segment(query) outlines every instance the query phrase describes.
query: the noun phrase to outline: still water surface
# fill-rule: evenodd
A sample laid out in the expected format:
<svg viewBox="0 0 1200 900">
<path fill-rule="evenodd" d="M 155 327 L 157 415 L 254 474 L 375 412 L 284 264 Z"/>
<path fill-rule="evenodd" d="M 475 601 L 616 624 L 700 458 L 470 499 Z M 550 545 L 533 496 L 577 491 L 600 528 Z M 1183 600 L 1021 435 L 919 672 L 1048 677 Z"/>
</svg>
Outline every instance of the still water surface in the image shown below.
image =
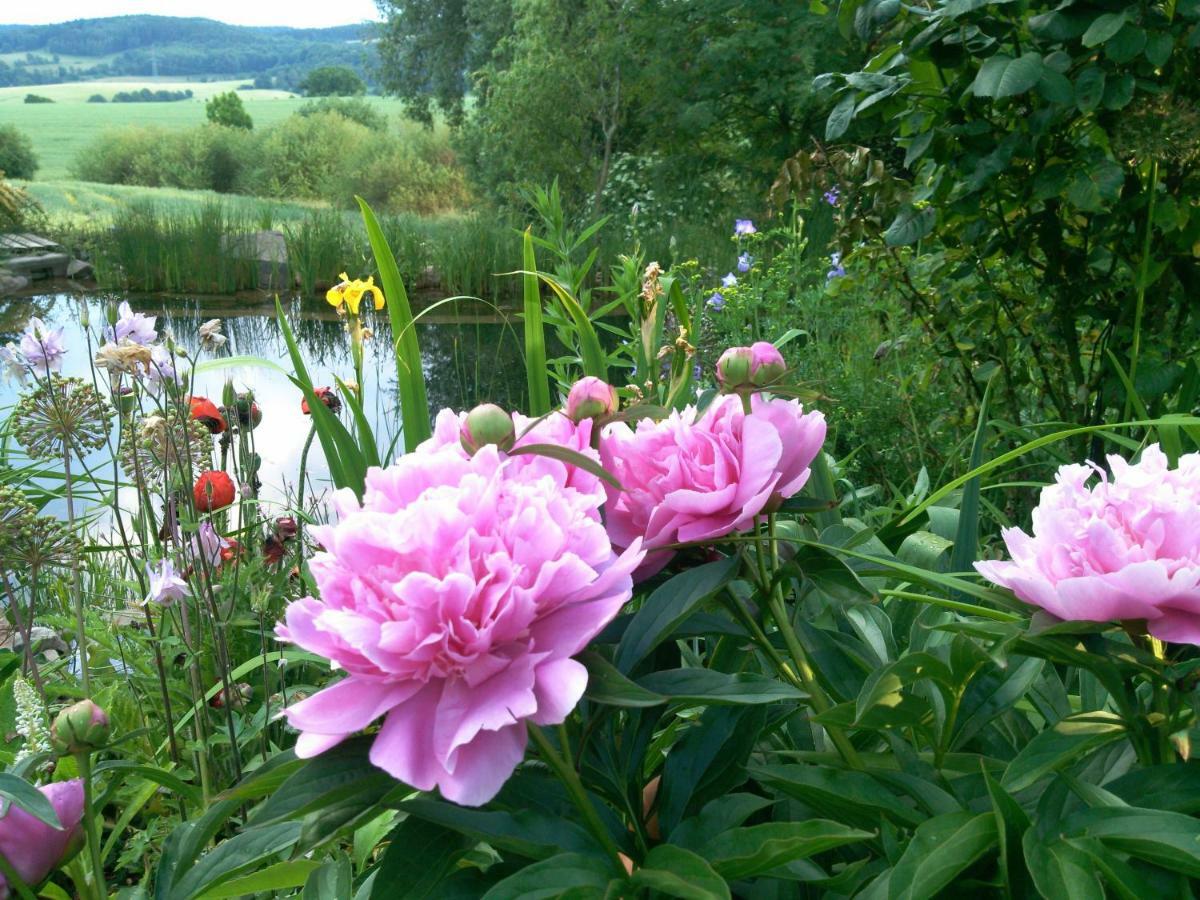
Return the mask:
<svg viewBox="0 0 1200 900">
<path fill-rule="evenodd" d="M 270 360 L 290 372 L 292 367 L 275 316 L 274 300 L 215 297 L 150 297 L 112 293 L 50 293 L 0 301 L 0 344 L 17 339 L 31 316 L 39 316 L 52 327 L 63 327 L 67 350 L 62 373 L 91 379 L 87 331 L 82 323 L 86 306 L 93 354 L 110 308 L 127 299 L 135 311 L 158 316 L 158 333 L 170 328 L 177 342 L 195 355 L 198 325 L 212 318 L 221 318 L 228 341 L 217 354 L 201 353 L 200 361 L 248 356 Z M 473 300 L 440 306 L 417 324 L 432 412 L 444 407 L 465 408 L 486 400 L 512 408 L 523 406 L 525 382 L 518 325 L 510 314 Z M 279 502 L 284 484 L 295 486 L 302 451 L 312 421 L 300 411 L 300 392 L 280 371 L 266 366 L 232 365 L 194 375 L 193 393 L 209 397 L 220 406 L 225 379 L 231 380 L 236 391 L 252 391 L 263 413 L 263 422 L 253 434 L 261 458 L 262 502 Z M 322 298 L 290 300 L 284 307 L 315 385 L 334 384 L 334 376 L 353 381 L 348 338 L 342 321 Z M 383 450 L 400 432 L 395 363 L 390 351 L 390 334 L 386 310 L 364 314 L 375 335 L 368 343 L 364 359 L 364 405 Z M 327 472 L 318 442 L 314 443 L 307 462 L 311 486 L 318 491 L 327 485 Z M 23 388 L 20 384 L 0 383 L 0 415 L 5 415 Z M 108 462 L 107 451 L 99 451 L 86 461 L 93 466 Z"/>
</svg>

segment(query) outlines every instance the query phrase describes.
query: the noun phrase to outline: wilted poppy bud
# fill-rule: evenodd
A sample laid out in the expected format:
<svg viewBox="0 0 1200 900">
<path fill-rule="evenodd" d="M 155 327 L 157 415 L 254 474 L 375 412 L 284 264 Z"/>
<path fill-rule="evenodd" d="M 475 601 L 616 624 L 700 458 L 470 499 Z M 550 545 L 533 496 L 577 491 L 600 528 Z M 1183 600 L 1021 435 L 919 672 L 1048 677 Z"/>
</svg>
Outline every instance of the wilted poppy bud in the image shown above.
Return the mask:
<svg viewBox="0 0 1200 900">
<path fill-rule="evenodd" d="M 189 400 L 191 411 L 191 418 L 201 423 L 213 434 L 218 434 L 226 431 L 226 423 L 217 406 L 208 398 L 192 396 Z"/>
<path fill-rule="evenodd" d="M 212 708 L 219 709 L 225 708 L 227 704 L 234 709 L 242 709 L 253 696 L 253 689 L 251 685 L 243 682 L 231 685 L 228 690 L 221 690 L 209 700 L 209 704 Z"/>
<path fill-rule="evenodd" d="M 262 422 L 262 413 L 252 394 L 243 393 L 238 395 L 232 406 L 235 420 L 240 427 L 247 430 L 253 430 Z"/>
<path fill-rule="evenodd" d="M 473 455 L 485 445 L 494 444 L 504 451 L 510 450 L 515 442 L 515 430 L 511 416 L 496 404 L 482 404 L 474 408 L 467 414 L 460 431 L 461 444 L 468 454 Z"/>
<path fill-rule="evenodd" d="M 339 413 L 342 407 L 342 403 L 336 392 L 331 387 L 318 387 L 313 389 L 314 393 L 329 410 L 335 414 Z M 310 415 L 311 411 L 306 397 L 301 400 L 301 410 L 303 414 Z"/>
<path fill-rule="evenodd" d="M 284 516 L 276 519 L 275 526 L 275 533 L 278 538 L 284 541 L 294 538 L 298 532 L 298 524 L 296 519 L 291 516 Z"/>
<path fill-rule="evenodd" d="M 596 418 L 610 415 L 617 410 L 618 400 L 615 388 L 597 377 L 587 376 L 576 382 L 570 389 L 566 404 L 566 415 L 577 424 L 585 419 Z"/>
<path fill-rule="evenodd" d="M 63 709 L 56 718 L 51 728 L 51 744 L 55 752 L 61 755 L 92 752 L 105 746 L 109 738 L 110 724 L 107 714 L 91 700 L 85 699 Z"/>
<path fill-rule="evenodd" d="M 768 342 L 760 341 L 750 346 L 752 356 L 751 369 L 751 381 L 757 387 L 764 387 L 774 384 L 780 380 L 787 371 L 786 363 L 782 355 L 774 345 Z"/>
<path fill-rule="evenodd" d="M 196 508 L 203 512 L 210 512 L 221 509 L 233 503 L 236 493 L 233 481 L 225 471 L 206 471 L 201 473 L 194 486 L 193 497 Z"/>
</svg>

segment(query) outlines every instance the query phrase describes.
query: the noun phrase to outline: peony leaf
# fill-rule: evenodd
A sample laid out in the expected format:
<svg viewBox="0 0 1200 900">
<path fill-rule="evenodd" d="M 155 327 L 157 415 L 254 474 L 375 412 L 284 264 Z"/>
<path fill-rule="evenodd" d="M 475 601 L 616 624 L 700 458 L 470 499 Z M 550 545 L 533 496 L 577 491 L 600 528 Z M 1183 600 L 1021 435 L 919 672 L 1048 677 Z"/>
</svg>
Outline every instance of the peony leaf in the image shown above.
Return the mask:
<svg viewBox="0 0 1200 900">
<path fill-rule="evenodd" d="M 0 772 L 0 798 L 5 801 L 0 812 L 0 816 L 6 814 L 8 803 L 13 804 L 38 820 L 57 830 L 62 830 L 62 825 L 49 799 L 35 787 L 19 777 L 6 772 Z"/>
<path fill-rule="evenodd" d="M 599 900 L 606 895 L 606 889 L 612 876 L 611 867 L 600 857 L 577 853 L 563 853 L 526 867 L 497 883 L 483 896 L 483 900 L 549 900 L 561 897 L 569 890 L 572 897 L 579 898 L 593 897 Z M 402 896 L 390 892 L 387 896 Z"/>
<path fill-rule="evenodd" d="M 615 666 L 623 673 L 629 673 L 685 619 L 701 604 L 729 584 L 737 575 L 741 565 L 739 557 L 730 557 L 691 569 L 673 577 L 653 592 L 638 611 L 627 628 L 616 653 Z"/>
<path fill-rule="evenodd" d="M 662 844 L 652 849 L 646 856 L 642 867 L 635 870 L 630 880 L 634 885 L 650 889 L 666 896 L 691 900 L 730 900 L 731 896 L 728 884 L 718 875 L 704 858 L 685 849 L 668 844 Z"/>
<path fill-rule="evenodd" d="M 601 479 L 619 491 L 625 490 L 618 480 L 595 460 L 583 454 L 560 445 L 552 444 L 536 443 L 538 444 L 526 444 L 508 451 L 510 456 L 525 455 L 539 455 L 573 465 Z"/>
<path fill-rule="evenodd" d="M 756 876 L 793 861 L 806 858 L 833 848 L 874 838 L 874 832 L 855 829 L 837 822 L 819 819 L 808 819 L 804 821 L 776 822 L 727 830 L 708 842 L 700 852 L 720 875 L 731 880 Z"/>
</svg>

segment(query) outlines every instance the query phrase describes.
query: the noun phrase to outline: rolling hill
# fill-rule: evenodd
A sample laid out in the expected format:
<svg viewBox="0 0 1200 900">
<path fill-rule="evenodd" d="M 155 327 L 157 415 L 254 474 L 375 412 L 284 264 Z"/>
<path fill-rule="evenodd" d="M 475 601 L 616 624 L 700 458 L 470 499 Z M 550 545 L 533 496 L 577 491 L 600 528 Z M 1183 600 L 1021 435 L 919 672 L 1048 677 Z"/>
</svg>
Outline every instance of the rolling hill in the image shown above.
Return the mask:
<svg viewBox="0 0 1200 900">
<path fill-rule="evenodd" d="M 52 25 L 0 25 L 0 86 L 32 85 L 117 77 L 169 77 L 181 79 L 252 78 L 258 87 L 290 89 L 311 69 L 323 65 L 348 65 L 370 79 L 369 43 L 373 31 L 370 23 L 324 28 L 255 27 L 231 25 L 207 19 L 143 15 L 76 20 Z"/>
</svg>

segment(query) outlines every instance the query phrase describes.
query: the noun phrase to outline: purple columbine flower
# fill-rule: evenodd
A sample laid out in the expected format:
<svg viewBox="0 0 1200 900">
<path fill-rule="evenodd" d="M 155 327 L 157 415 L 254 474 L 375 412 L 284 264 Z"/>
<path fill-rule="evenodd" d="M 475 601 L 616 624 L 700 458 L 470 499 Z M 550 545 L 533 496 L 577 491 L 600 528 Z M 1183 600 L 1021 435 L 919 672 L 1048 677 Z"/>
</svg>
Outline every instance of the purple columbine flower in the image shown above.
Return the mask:
<svg viewBox="0 0 1200 900">
<path fill-rule="evenodd" d="M 738 284 L 737 276 L 730 272 L 723 277 L 721 281 L 722 286 L 727 288 L 735 286 Z"/>
<path fill-rule="evenodd" d="M 831 280 L 835 278 L 845 276 L 846 272 L 844 267 L 841 264 L 841 252 L 835 252 L 831 254 L 831 268 L 827 273 L 827 280 Z"/>
<path fill-rule="evenodd" d="M 27 367 L 44 377 L 48 377 L 49 373 L 61 371 L 62 359 L 66 351 L 63 341 L 63 328 L 51 329 L 38 317 L 32 317 L 21 338 L 19 349 Z"/>
<path fill-rule="evenodd" d="M 738 271 L 744 273 L 749 271 L 755 260 L 753 256 L 746 252 L 744 252 L 738 256 L 737 267 Z"/>
<path fill-rule="evenodd" d="M 169 382 L 179 383 L 180 378 L 174 364 L 175 358 L 168 348 L 162 344 L 156 344 L 151 349 L 151 361 L 145 372 L 145 382 L 147 387 L 153 394 L 157 395 L 163 384 Z"/>
<path fill-rule="evenodd" d="M 703 367 L 698 363 L 694 366 L 693 373 L 693 380 L 697 381 L 701 380 L 703 373 Z"/>
<path fill-rule="evenodd" d="M 173 565 L 169 559 L 163 558 L 157 570 L 147 567 L 147 573 L 149 581 L 149 592 L 145 602 L 168 606 L 190 595 L 190 590 L 186 581 L 180 578 Z"/>
<path fill-rule="evenodd" d="M 751 219 L 737 219 L 735 222 L 734 236 L 739 237 L 758 233 Z"/>
<path fill-rule="evenodd" d="M 155 328 L 157 317 L 134 312 L 127 301 L 123 301 L 118 308 L 118 319 L 115 326 L 105 329 L 105 337 L 115 343 L 119 343 L 124 337 L 136 343 L 144 345 L 151 343 L 157 338 L 157 332 Z"/>
<path fill-rule="evenodd" d="M 840 197 L 840 190 L 837 184 L 823 194 L 823 200 L 829 205 L 835 207 L 838 205 Z"/>
<path fill-rule="evenodd" d="M 192 540 L 192 547 L 193 553 L 197 559 L 205 559 L 211 567 L 217 566 L 221 560 L 221 551 L 229 547 L 231 543 L 219 534 L 210 522 L 206 521 L 200 524 L 195 535 Z"/>
<path fill-rule="evenodd" d="M 720 292 L 715 292 L 707 299 L 707 305 L 717 312 L 721 311 L 725 304 L 725 299 Z"/>
</svg>

